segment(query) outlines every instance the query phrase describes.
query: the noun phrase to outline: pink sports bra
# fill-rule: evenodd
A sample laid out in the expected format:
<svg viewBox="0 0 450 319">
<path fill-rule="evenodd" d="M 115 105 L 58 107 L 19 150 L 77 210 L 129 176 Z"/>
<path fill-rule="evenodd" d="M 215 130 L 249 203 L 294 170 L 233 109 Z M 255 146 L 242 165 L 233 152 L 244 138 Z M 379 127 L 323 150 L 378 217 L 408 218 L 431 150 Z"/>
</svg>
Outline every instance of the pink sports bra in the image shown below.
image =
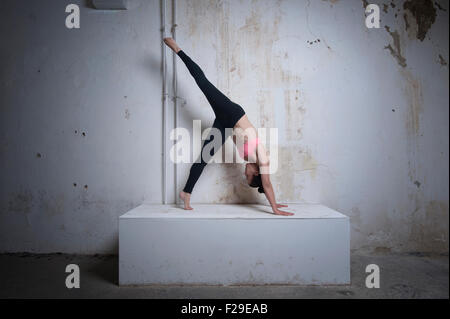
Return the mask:
<svg viewBox="0 0 450 319">
<path fill-rule="evenodd" d="M 259 140 L 260 139 L 256 138 L 255 139 L 248 141 L 244 143 L 243 147 L 238 148 L 239 154 L 241 157 L 241 158 L 245 159 L 250 154 L 254 154 L 252 153 L 256 150 L 258 143 L 259 145 Z"/>
</svg>

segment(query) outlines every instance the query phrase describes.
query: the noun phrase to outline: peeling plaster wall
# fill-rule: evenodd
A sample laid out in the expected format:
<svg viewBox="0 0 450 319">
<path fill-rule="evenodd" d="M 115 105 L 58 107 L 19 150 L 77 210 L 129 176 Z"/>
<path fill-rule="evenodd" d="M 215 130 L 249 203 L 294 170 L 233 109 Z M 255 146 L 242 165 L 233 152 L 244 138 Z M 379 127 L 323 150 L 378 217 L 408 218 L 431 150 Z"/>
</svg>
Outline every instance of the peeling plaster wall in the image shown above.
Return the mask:
<svg viewBox="0 0 450 319">
<path fill-rule="evenodd" d="M 424 251 L 448 252 L 448 203 L 449 185 L 448 2 L 425 0 L 412 1 L 308 0 L 188 0 L 179 2 L 177 37 L 182 49 L 201 65 L 209 79 L 234 101 L 243 106 L 255 127 L 279 128 L 279 169 L 272 179 L 278 200 L 282 202 L 319 202 L 350 216 L 352 224 L 352 248 L 361 250 Z M 3 168 L 0 199 L 0 251 L 114 252 L 117 241 L 117 216 L 142 202 L 161 203 L 161 90 L 160 1 L 130 1 L 131 9 L 120 13 L 101 13 L 82 7 L 82 29 L 73 32 L 64 28 L 64 1 L 46 1 L 37 3 L 25 1 L 0 1 L 3 48 L 1 52 L 0 97 L 2 112 L 0 159 Z M 213 164 L 206 167 L 192 197 L 193 203 L 242 203 L 265 202 L 265 197 L 245 185 L 242 164 Z M 180 102 L 178 111 L 179 125 L 192 130 L 192 120 L 201 120 L 203 129 L 212 125 L 214 114 L 181 61 L 177 59 Z M 364 5 L 375 3 L 381 7 L 381 29 L 365 28 Z M 178 191 L 184 186 L 191 165 L 183 164 L 176 169 Z M 172 186 L 174 166 L 169 165 L 169 199 L 177 194 Z M 170 115 L 169 123 L 173 123 L 173 104 L 169 103 Z M 14 29 L 16 36 L 6 38 Z"/>
<path fill-rule="evenodd" d="M 0 183 L 0 251 L 103 253 L 117 252 L 118 216 L 146 200 L 161 203 L 161 131 L 162 106 L 161 101 L 161 46 L 154 43 L 160 39 L 160 2 L 150 1 L 132 1 L 130 10 L 122 12 L 101 12 L 88 7 L 84 1 L 38 0 L 1 0 L 0 5 L 0 35 L 2 46 L 0 53 L 0 104 L 1 108 L 0 147 L 1 176 Z M 70 3 L 79 3 L 81 11 L 81 27 L 78 31 L 65 28 L 65 6 Z"/>
<path fill-rule="evenodd" d="M 381 29 L 365 28 L 364 1 L 300 1 L 296 0 L 210 1 L 189 0 L 180 2 L 179 43 L 184 50 L 201 64 L 210 80 L 244 108 L 256 127 L 279 128 L 279 169 L 273 178 L 277 198 L 283 202 L 320 202 L 350 216 L 352 223 L 352 247 L 356 249 L 380 249 L 398 251 L 427 250 L 448 252 L 448 130 L 448 3 L 444 1 L 370 1 L 381 6 Z M 257 194 L 246 186 L 241 165 L 213 165 L 207 167 L 192 196 L 194 202 L 232 203 L 265 202 L 265 196 Z M 188 104 L 180 111 L 186 127 L 193 117 L 212 125 L 213 113 L 181 63 L 179 63 L 180 89 Z M 190 165 L 179 167 L 179 188 L 183 187 Z"/>
</svg>

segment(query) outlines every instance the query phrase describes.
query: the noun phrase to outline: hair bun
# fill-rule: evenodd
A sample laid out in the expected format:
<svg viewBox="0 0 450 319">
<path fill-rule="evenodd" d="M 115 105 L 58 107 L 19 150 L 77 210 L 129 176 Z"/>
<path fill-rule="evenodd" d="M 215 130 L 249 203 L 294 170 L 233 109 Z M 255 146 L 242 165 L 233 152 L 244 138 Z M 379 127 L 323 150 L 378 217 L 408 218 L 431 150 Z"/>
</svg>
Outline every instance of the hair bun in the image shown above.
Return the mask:
<svg viewBox="0 0 450 319">
<path fill-rule="evenodd" d="M 265 193 L 264 190 L 264 189 L 261 185 L 258 189 L 258 192 L 261 193 Z"/>
</svg>

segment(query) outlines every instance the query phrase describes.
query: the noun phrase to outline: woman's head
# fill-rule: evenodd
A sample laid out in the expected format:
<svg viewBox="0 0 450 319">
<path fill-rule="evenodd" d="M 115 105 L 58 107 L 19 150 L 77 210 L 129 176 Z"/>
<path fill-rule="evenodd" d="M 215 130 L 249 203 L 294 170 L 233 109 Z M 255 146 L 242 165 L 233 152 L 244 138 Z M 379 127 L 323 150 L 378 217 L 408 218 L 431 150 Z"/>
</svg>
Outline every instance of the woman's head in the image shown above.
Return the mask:
<svg viewBox="0 0 450 319">
<path fill-rule="evenodd" d="M 246 166 L 245 173 L 249 187 L 258 188 L 258 192 L 260 193 L 264 193 L 261 177 L 259 173 L 259 168 L 257 164 L 252 163 L 248 163 Z"/>
<path fill-rule="evenodd" d="M 264 189 L 262 185 L 262 183 L 261 176 L 259 175 L 255 175 L 257 176 L 253 176 L 253 178 L 249 185 L 249 186 L 254 188 L 258 188 L 258 192 L 260 193 L 264 193 Z"/>
</svg>

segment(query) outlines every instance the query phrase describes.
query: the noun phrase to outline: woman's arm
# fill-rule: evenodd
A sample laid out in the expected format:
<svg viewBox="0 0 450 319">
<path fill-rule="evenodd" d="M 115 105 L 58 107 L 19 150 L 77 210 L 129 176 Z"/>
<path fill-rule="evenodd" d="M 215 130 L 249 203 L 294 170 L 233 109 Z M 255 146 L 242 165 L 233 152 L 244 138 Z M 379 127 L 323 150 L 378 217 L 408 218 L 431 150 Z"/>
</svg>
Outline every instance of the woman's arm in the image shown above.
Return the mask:
<svg viewBox="0 0 450 319">
<path fill-rule="evenodd" d="M 273 187 L 270 180 L 270 175 L 268 174 L 261 174 L 261 178 L 264 190 L 264 192 L 272 208 L 273 211 L 276 215 L 291 216 L 295 214 L 287 212 L 278 209 L 281 207 L 288 207 L 284 205 L 279 205 L 276 203 L 275 196 L 273 189 Z"/>
<path fill-rule="evenodd" d="M 286 207 L 288 206 L 282 205 L 276 203 L 275 195 L 273 189 L 270 179 L 270 162 L 265 149 L 263 145 L 259 144 L 257 148 L 257 155 L 259 167 L 259 174 L 260 174 L 265 194 L 271 206 L 274 213 L 278 215 L 290 216 L 295 214 L 279 210 L 279 208 Z"/>
</svg>

